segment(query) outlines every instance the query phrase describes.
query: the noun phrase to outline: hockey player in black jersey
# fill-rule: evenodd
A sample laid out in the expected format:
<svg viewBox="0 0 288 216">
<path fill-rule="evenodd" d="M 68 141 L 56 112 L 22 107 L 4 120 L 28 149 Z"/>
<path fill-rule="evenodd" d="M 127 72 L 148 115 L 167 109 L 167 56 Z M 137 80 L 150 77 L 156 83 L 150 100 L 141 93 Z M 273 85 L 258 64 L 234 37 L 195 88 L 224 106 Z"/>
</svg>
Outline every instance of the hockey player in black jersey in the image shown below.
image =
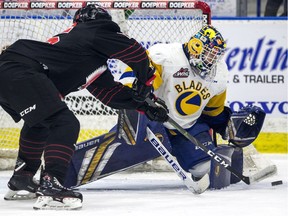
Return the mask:
<svg viewBox="0 0 288 216">
<path fill-rule="evenodd" d="M 113 22 L 107 11 L 100 7 L 93 5 L 88 5 L 78 10 L 75 15 L 73 25 L 68 29 L 44 42 L 20 39 L 4 51 L 0 57 L 0 104 L 11 116 L 16 123 L 23 119 L 24 123 L 20 136 L 18 158 L 14 173 L 8 183 L 9 191 L 5 197 L 6 200 L 26 198 L 16 193 L 21 190 L 25 190 L 37 195 L 38 199 L 34 205 L 34 209 L 51 208 L 51 201 L 58 201 L 64 209 L 77 209 L 82 207 L 82 195 L 62 186 L 72 156 L 74 152 L 74 145 L 77 140 L 80 126 L 77 119 L 62 100 L 65 95 L 83 88 L 87 88 L 91 94 L 110 107 L 118 109 L 138 109 L 145 112 L 151 120 L 165 121 L 167 117 L 167 112 L 163 107 L 152 108 L 143 100 L 150 95 L 154 71 L 149 66 L 149 60 L 146 52 L 137 41 L 122 34 L 118 25 Z M 107 67 L 106 62 L 109 58 L 118 59 L 129 65 L 135 73 L 137 78 L 132 89 L 115 82 L 112 75 Z M 41 164 L 42 153 L 45 161 L 43 172 L 41 172 L 40 185 L 32 179 Z"/>
</svg>

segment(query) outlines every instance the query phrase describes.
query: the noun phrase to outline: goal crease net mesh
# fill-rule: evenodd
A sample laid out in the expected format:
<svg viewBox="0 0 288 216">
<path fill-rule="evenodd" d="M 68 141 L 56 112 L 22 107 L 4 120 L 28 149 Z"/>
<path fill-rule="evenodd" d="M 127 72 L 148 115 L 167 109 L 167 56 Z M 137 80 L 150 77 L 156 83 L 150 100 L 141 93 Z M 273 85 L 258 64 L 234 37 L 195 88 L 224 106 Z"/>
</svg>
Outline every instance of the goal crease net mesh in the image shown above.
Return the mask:
<svg viewBox="0 0 288 216">
<path fill-rule="evenodd" d="M 83 1 L 25 1 L 20 1 L 14 2 L 0 2 L 0 50 L 1 52 L 18 39 L 28 39 L 37 40 L 45 42 L 49 38 L 64 31 L 72 25 L 73 16 L 76 10 L 86 4 L 98 4 L 107 9 L 111 15 L 113 20 L 118 23 L 123 33 L 136 39 L 146 49 L 152 45 L 158 43 L 187 42 L 194 33 L 204 25 L 211 22 L 210 8 L 206 3 L 199 1 L 91 1 L 87 2 Z M 65 101 L 70 110 L 72 110 L 80 122 L 81 128 L 80 135 L 78 141 L 79 142 L 98 136 L 109 131 L 117 122 L 117 110 L 114 110 L 104 105 L 98 100 L 92 96 L 85 89 L 78 92 L 69 94 L 65 97 Z M 14 123 L 11 117 L 0 107 L 0 169 L 13 169 L 17 155 L 19 135 L 23 122 L 18 123 Z M 117 59 L 109 59 L 107 63 L 116 81 L 121 74 L 123 64 L 118 64 Z M 154 166 L 153 170 L 170 170 L 157 159 L 143 165 L 141 169 L 148 170 Z M 249 162 L 250 169 L 256 170 L 257 168 L 253 160 L 249 160 L 246 164 Z M 250 152 L 257 154 L 255 149 Z"/>
<path fill-rule="evenodd" d="M 131 2 L 115 1 L 69 1 L 65 2 L 51 1 L 19 1 L 15 2 L 0 2 L 0 28 L 1 30 L 0 43 L 1 52 L 18 39 L 31 39 L 45 42 L 49 38 L 64 31 L 72 25 L 73 16 L 76 10 L 86 4 L 99 4 L 107 9 L 111 15 L 114 21 L 118 23 L 122 31 L 142 44 L 145 49 L 156 43 L 187 42 L 192 35 L 206 23 L 210 22 L 210 10 L 206 3 L 195 1 L 178 2 L 152 1 L 135 1 Z M 81 129 L 79 138 L 77 142 L 80 142 L 95 137 L 107 132 L 117 123 L 117 111 L 106 106 L 89 94 L 87 90 L 83 90 L 68 95 L 64 98 L 70 110 L 72 110 L 80 121 Z M 0 169 L 13 167 L 18 148 L 18 141 L 20 132 L 23 122 L 18 123 L 14 123 L 11 117 L 0 107 Z M 116 81 L 121 73 L 121 68 L 115 59 L 109 59 L 107 63 Z"/>
</svg>

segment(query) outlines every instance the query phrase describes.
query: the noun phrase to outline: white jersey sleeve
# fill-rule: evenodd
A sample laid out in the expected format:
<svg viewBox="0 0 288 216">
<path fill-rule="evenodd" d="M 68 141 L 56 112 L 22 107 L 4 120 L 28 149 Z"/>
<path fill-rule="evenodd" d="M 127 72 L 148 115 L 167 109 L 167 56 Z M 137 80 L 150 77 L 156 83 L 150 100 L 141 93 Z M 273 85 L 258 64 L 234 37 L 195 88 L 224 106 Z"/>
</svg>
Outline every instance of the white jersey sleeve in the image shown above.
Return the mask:
<svg viewBox="0 0 288 216">
<path fill-rule="evenodd" d="M 160 65 L 164 65 L 166 60 L 169 60 L 170 56 L 170 54 L 169 52 L 165 52 L 166 47 L 167 49 L 167 44 L 156 44 L 154 45 L 148 49 L 149 56 L 153 62 L 154 63 Z"/>
</svg>

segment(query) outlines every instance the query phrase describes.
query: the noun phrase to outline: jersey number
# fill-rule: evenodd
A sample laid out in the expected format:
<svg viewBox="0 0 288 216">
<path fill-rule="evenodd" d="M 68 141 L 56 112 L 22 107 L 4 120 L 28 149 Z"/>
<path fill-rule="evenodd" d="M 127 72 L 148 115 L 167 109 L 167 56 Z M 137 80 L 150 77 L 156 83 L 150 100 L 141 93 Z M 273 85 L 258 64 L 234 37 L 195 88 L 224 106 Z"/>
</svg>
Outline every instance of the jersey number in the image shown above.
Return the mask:
<svg viewBox="0 0 288 216">
<path fill-rule="evenodd" d="M 53 37 L 48 39 L 47 41 L 48 43 L 53 45 L 59 42 L 60 41 L 60 37 L 59 36 L 55 36 Z M 73 25 L 64 31 L 63 30 L 62 34 L 67 33 L 69 33 L 77 24 L 78 23 L 73 23 Z"/>
</svg>

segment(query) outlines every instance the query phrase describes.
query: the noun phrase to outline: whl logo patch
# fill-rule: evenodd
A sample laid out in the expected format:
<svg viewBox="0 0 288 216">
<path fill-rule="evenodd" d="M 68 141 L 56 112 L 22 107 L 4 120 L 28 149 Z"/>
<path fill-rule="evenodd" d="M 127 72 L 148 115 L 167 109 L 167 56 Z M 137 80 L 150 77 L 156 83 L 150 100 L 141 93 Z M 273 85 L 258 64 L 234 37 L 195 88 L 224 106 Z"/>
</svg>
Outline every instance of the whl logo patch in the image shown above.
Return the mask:
<svg viewBox="0 0 288 216">
<path fill-rule="evenodd" d="M 187 78 L 189 76 L 189 72 L 188 68 L 181 68 L 180 70 L 173 74 L 173 77 L 176 78 Z"/>
</svg>

